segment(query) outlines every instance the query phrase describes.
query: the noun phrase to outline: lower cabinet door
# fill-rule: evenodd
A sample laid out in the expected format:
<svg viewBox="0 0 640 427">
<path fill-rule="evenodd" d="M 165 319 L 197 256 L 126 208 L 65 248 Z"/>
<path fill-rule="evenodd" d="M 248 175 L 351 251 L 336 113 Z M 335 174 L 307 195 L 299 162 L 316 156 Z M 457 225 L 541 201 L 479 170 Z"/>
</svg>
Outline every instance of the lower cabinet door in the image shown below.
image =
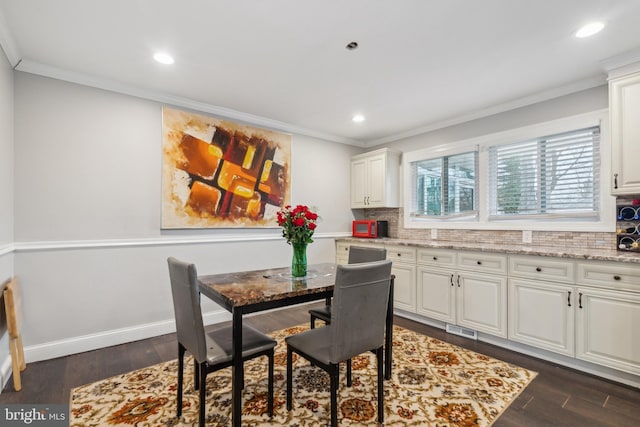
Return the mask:
<svg viewBox="0 0 640 427">
<path fill-rule="evenodd" d="M 576 357 L 584 360 L 603 365 L 636 375 L 640 375 L 640 295 L 621 291 L 614 291 L 602 289 L 578 288 L 578 305 L 576 309 Z"/>
<path fill-rule="evenodd" d="M 574 346 L 574 311 L 577 299 L 574 287 L 565 285 L 514 278 L 509 278 L 509 316 L 508 320 L 509 328 L 508 339 L 572 357 L 575 355 Z"/>
<path fill-rule="evenodd" d="M 449 270 L 444 270 L 419 266 L 417 273 L 417 313 L 432 318 L 446 322 L 455 323 L 455 300 L 454 273 Z"/>
<path fill-rule="evenodd" d="M 416 267 L 415 265 L 393 262 L 391 273 L 395 275 L 394 284 L 394 308 L 403 310 L 414 313 L 416 312 Z"/>
<path fill-rule="evenodd" d="M 505 276 L 497 276 L 466 272 L 460 272 L 455 284 L 457 291 L 457 324 L 486 333 L 506 338 L 507 334 L 507 280 Z"/>
</svg>

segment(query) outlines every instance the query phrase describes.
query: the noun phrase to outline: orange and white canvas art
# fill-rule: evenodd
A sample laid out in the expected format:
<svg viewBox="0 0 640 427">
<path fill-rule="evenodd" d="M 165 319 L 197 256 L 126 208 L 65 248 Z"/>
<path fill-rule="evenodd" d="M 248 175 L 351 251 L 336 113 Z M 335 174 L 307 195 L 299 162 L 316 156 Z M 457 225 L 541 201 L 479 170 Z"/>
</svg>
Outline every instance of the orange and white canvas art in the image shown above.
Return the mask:
<svg viewBox="0 0 640 427">
<path fill-rule="evenodd" d="M 289 204 L 290 182 L 291 135 L 241 124 L 204 115 L 175 109 L 164 106 L 163 112 L 162 216 L 161 225 L 163 229 L 232 227 L 277 227 L 276 216 L 278 210 Z"/>
</svg>

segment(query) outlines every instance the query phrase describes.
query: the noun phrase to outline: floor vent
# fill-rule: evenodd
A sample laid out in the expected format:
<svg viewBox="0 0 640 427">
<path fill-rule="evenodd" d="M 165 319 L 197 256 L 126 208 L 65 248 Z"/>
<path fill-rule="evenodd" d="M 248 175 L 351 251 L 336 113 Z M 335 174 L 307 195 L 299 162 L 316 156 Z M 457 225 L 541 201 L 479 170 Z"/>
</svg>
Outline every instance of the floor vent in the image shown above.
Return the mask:
<svg viewBox="0 0 640 427">
<path fill-rule="evenodd" d="M 450 324 L 446 324 L 446 332 L 472 339 L 477 340 L 477 331 Z"/>
</svg>

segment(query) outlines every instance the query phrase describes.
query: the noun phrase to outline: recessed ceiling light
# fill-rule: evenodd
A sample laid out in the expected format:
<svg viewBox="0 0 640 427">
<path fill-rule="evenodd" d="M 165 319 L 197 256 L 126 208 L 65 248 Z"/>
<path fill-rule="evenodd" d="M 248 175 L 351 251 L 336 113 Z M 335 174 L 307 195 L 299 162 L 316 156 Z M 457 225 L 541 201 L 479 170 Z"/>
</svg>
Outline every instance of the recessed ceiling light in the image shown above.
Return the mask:
<svg viewBox="0 0 640 427">
<path fill-rule="evenodd" d="M 357 114 L 353 116 L 352 121 L 358 123 L 362 122 L 366 119 L 365 118 L 362 114 Z"/>
<path fill-rule="evenodd" d="M 173 57 L 166 53 L 162 52 L 156 52 L 153 56 L 154 59 L 158 62 L 165 65 L 170 65 L 174 63 L 175 62 Z"/>
<path fill-rule="evenodd" d="M 580 28 L 574 35 L 579 38 L 583 38 L 591 36 L 601 31 L 604 27 L 604 23 L 600 22 L 591 22 Z"/>
</svg>

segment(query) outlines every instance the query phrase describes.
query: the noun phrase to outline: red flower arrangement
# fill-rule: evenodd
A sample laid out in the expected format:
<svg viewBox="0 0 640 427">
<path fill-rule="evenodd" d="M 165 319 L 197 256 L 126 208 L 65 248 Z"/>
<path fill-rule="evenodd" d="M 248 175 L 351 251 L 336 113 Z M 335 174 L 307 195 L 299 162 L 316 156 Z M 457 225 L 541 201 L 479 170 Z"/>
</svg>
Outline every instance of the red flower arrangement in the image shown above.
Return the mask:
<svg viewBox="0 0 640 427">
<path fill-rule="evenodd" d="M 288 244 L 304 243 L 307 244 L 313 242 L 312 237 L 317 226 L 316 222 L 319 216 L 310 210 L 307 206 L 302 205 L 298 205 L 294 208 L 288 205 L 277 212 L 277 222 L 282 228 L 282 233 Z"/>
</svg>

